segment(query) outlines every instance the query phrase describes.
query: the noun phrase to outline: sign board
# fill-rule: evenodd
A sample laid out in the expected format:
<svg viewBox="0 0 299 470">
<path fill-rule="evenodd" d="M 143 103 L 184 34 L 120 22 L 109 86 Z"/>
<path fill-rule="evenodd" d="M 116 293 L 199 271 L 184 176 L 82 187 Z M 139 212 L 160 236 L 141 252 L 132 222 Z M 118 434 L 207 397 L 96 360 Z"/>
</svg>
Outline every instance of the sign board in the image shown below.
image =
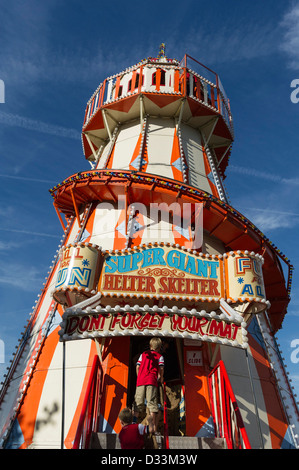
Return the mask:
<svg viewBox="0 0 299 470">
<path fill-rule="evenodd" d="M 191 365 L 192 366 L 202 366 L 203 364 L 202 351 L 198 350 L 193 350 L 195 351 L 189 350 L 187 350 L 186 353 L 186 358 L 187 364 Z"/>
<path fill-rule="evenodd" d="M 107 313 L 103 314 L 69 315 L 67 318 L 64 329 L 64 339 L 75 339 L 100 336 L 135 335 L 143 334 L 146 335 L 158 335 L 196 339 L 201 340 L 213 339 L 221 341 L 228 340 L 223 342 L 237 346 L 242 346 L 246 340 L 243 335 L 244 331 L 240 324 L 235 323 L 213 318 L 208 315 L 204 317 L 191 316 L 180 314 L 170 314 L 143 312 L 128 312 L 124 313 Z"/>
<path fill-rule="evenodd" d="M 259 301 L 265 298 L 265 289 L 263 280 L 262 263 L 260 257 L 250 255 L 231 253 L 233 254 L 226 254 L 225 263 L 226 293 L 226 297 L 232 300 L 236 299 L 241 300 L 244 298 Z"/>
<path fill-rule="evenodd" d="M 242 322 L 246 323 L 253 313 L 260 313 L 267 308 L 262 270 L 262 258 L 254 253 L 242 252 L 232 252 L 221 255 L 208 255 L 185 249 L 177 245 L 154 243 L 120 251 L 104 252 L 91 245 L 66 247 L 62 254 L 54 295 L 56 300 L 69 305 L 78 305 L 77 295 L 88 297 L 97 293 L 98 299 L 90 301 L 93 308 L 98 306 L 99 310 L 88 309 L 88 313 L 80 310 L 75 313 L 71 310 L 66 312 L 61 334 L 64 340 L 88 337 L 124 335 L 150 335 L 155 334 L 200 340 L 223 341 L 236 346 L 246 347 Z M 157 298 L 161 307 L 145 305 L 144 299 L 151 305 Z M 137 311 L 131 312 L 132 300 L 137 306 Z M 241 313 L 245 310 L 247 315 Z"/>
<path fill-rule="evenodd" d="M 123 254 L 108 255 L 105 259 L 99 284 L 98 290 L 105 294 L 119 293 L 123 296 L 127 296 L 133 293 L 154 298 L 180 298 L 184 297 L 189 299 L 217 301 L 224 296 L 222 276 L 222 260 L 217 257 L 213 258 L 208 256 L 190 253 L 179 248 L 163 246 L 143 249 L 137 249 L 129 253 Z"/>
<path fill-rule="evenodd" d="M 218 303 L 221 298 L 229 299 L 230 302 L 241 302 L 248 301 L 259 303 L 256 312 L 265 310 L 265 290 L 262 269 L 262 261 L 261 256 L 246 252 L 233 252 L 222 255 L 207 255 L 180 248 L 182 247 L 162 246 L 147 248 L 136 247 L 129 252 L 109 254 L 105 257 L 98 287 L 98 291 L 107 296 L 130 297 L 134 296 L 155 298 L 180 299 L 188 301 L 204 302 L 206 301 Z"/>
<path fill-rule="evenodd" d="M 57 275 L 53 297 L 57 302 L 68 305 L 77 303 L 95 294 L 97 289 L 97 284 L 99 276 L 99 271 L 102 259 L 101 252 L 96 245 L 87 244 L 77 244 L 65 246 L 61 253 L 60 262 Z"/>
</svg>

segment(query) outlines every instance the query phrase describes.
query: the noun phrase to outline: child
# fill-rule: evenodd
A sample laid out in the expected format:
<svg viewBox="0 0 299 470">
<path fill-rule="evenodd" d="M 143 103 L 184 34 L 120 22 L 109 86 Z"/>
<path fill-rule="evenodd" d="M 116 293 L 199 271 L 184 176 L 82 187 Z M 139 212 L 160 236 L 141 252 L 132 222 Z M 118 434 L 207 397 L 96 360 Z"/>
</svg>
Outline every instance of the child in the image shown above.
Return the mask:
<svg viewBox="0 0 299 470">
<path fill-rule="evenodd" d="M 158 407 L 158 380 L 163 384 L 164 368 L 164 358 L 160 353 L 162 342 L 160 338 L 152 338 L 150 341 L 150 351 L 146 351 L 140 355 L 136 365 L 136 370 L 137 378 L 135 398 L 135 411 L 134 413 L 136 420 L 144 406 L 145 399 L 146 397 L 148 410 L 153 419 L 155 434 L 157 431 L 157 416 L 159 408 Z"/>
<path fill-rule="evenodd" d="M 120 445 L 122 449 L 143 449 L 145 444 L 144 441 L 144 435 L 153 432 L 153 421 L 151 416 L 148 417 L 148 426 L 142 424 L 132 423 L 133 416 L 131 411 L 129 408 L 125 408 L 120 412 L 119 417 L 122 428 L 119 434 Z"/>
</svg>

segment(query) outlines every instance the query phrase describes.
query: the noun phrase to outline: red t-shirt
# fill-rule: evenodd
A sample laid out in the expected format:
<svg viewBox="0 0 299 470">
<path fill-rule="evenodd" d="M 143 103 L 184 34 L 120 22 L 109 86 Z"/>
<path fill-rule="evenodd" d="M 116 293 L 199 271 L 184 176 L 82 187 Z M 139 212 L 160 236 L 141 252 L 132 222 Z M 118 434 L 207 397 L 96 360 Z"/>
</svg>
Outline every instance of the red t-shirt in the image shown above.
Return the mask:
<svg viewBox="0 0 299 470">
<path fill-rule="evenodd" d="M 150 350 L 141 354 L 136 364 L 140 366 L 137 378 L 136 386 L 149 385 L 158 386 L 157 376 L 158 378 L 159 367 L 164 366 L 164 359 L 162 355 L 156 351 Z"/>
<path fill-rule="evenodd" d="M 126 425 L 122 428 L 119 434 L 119 438 L 122 449 L 144 449 L 144 435 L 146 432 L 146 426 L 141 424 L 134 423 Z"/>
</svg>

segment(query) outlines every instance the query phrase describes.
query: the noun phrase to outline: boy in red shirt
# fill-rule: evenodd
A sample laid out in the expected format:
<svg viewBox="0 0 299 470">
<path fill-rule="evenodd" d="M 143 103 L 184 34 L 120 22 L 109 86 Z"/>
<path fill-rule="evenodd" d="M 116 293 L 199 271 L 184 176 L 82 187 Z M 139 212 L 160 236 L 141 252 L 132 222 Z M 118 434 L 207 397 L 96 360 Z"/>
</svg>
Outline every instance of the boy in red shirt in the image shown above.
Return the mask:
<svg viewBox="0 0 299 470">
<path fill-rule="evenodd" d="M 120 412 L 119 417 L 122 428 L 119 434 L 120 445 L 122 449 L 143 449 L 145 444 L 144 439 L 145 434 L 153 432 L 153 421 L 151 417 L 148 417 L 148 426 L 142 424 L 132 423 L 133 416 L 131 411 L 129 408 L 125 408 Z"/>
<path fill-rule="evenodd" d="M 162 342 L 160 338 L 152 338 L 150 341 L 150 351 L 146 351 L 140 355 L 136 365 L 136 370 L 137 378 L 135 398 L 135 410 L 134 414 L 137 420 L 140 411 L 144 408 L 145 397 L 150 414 L 153 419 L 154 433 L 157 429 L 158 399 L 158 380 L 163 384 L 164 368 L 164 358 L 160 353 Z"/>
</svg>

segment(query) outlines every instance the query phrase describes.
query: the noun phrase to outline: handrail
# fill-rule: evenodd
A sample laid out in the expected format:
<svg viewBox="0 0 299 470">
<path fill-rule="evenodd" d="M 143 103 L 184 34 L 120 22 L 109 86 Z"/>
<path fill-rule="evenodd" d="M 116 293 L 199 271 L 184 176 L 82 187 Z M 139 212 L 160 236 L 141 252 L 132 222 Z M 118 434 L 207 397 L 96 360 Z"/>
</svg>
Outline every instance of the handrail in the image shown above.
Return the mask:
<svg viewBox="0 0 299 470">
<path fill-rule="evenodd" d="M 218 74 L 189 56 L 184 56 L 192 60 L 197 66 L 198 70 L 194 70 L 189 67 L 186 59 L 184 66 L 173 63 L 165 64 L 154 64 L 157 70 L 166 69 L 172 74 L 171 83 L 163 85 L 163 91 L 184 97 L 189 96 L 210 107 L 214 108 L 224 119 L 231 132 L 233 132 L 233 123 L 229 103 L 220 80 Z M 104 80 L 93 94 L 87 104 L 83 124 L 83 129 L 87 126 L 93 116 L 101 109 L 120 99 L 125 99 L 137 94 L 150 93 L 160 91 L 160 80 L 153 84 L 150 80 L 151 74 L 156 73 L 151 68 L 152 63 L 142 63 L 141 65 L 137 64 L 132 68 L 131 72 L 137 74 L 141 77 L 138 81 L 138 85 L 133 88 L 133 82 L 129 88 L 128 77 L 125 77 L 123 72 L 110 77 Z M 177 91 L 175 84 L 175 75 L 177 72 L 180 76 L 180 86 Z"/>
<path fill-rule="evenodd" d="M 223 361 L 221 359 L 218 364 L 209 375 L 208 380 L 212 412 L 215 430 L 215 435 L 218 437 L 225 437 L 228 449 L 251 449 L 251 447 L 245 427 L 232 387 Z"/>
<path fill-rule="evenodd" d="M 102 394 L 103 370 L 98 356 L 96 355 L 93 361 L 88 383 L 79 420 L 78 426 L 72 449 L 88 449 L 92 431 L 97 431 L 100 401 Z"/>
<path fill-rule="evenodd" d="M 167 406 L 166 385 L 166 384 L 164 381 L 163 386 L 163 391 L 164 407 L 163 412 L 164 430 L 164 447 L 165 449 L 169 449 L 169 436 L 168 425 Z"/>
</svg>

